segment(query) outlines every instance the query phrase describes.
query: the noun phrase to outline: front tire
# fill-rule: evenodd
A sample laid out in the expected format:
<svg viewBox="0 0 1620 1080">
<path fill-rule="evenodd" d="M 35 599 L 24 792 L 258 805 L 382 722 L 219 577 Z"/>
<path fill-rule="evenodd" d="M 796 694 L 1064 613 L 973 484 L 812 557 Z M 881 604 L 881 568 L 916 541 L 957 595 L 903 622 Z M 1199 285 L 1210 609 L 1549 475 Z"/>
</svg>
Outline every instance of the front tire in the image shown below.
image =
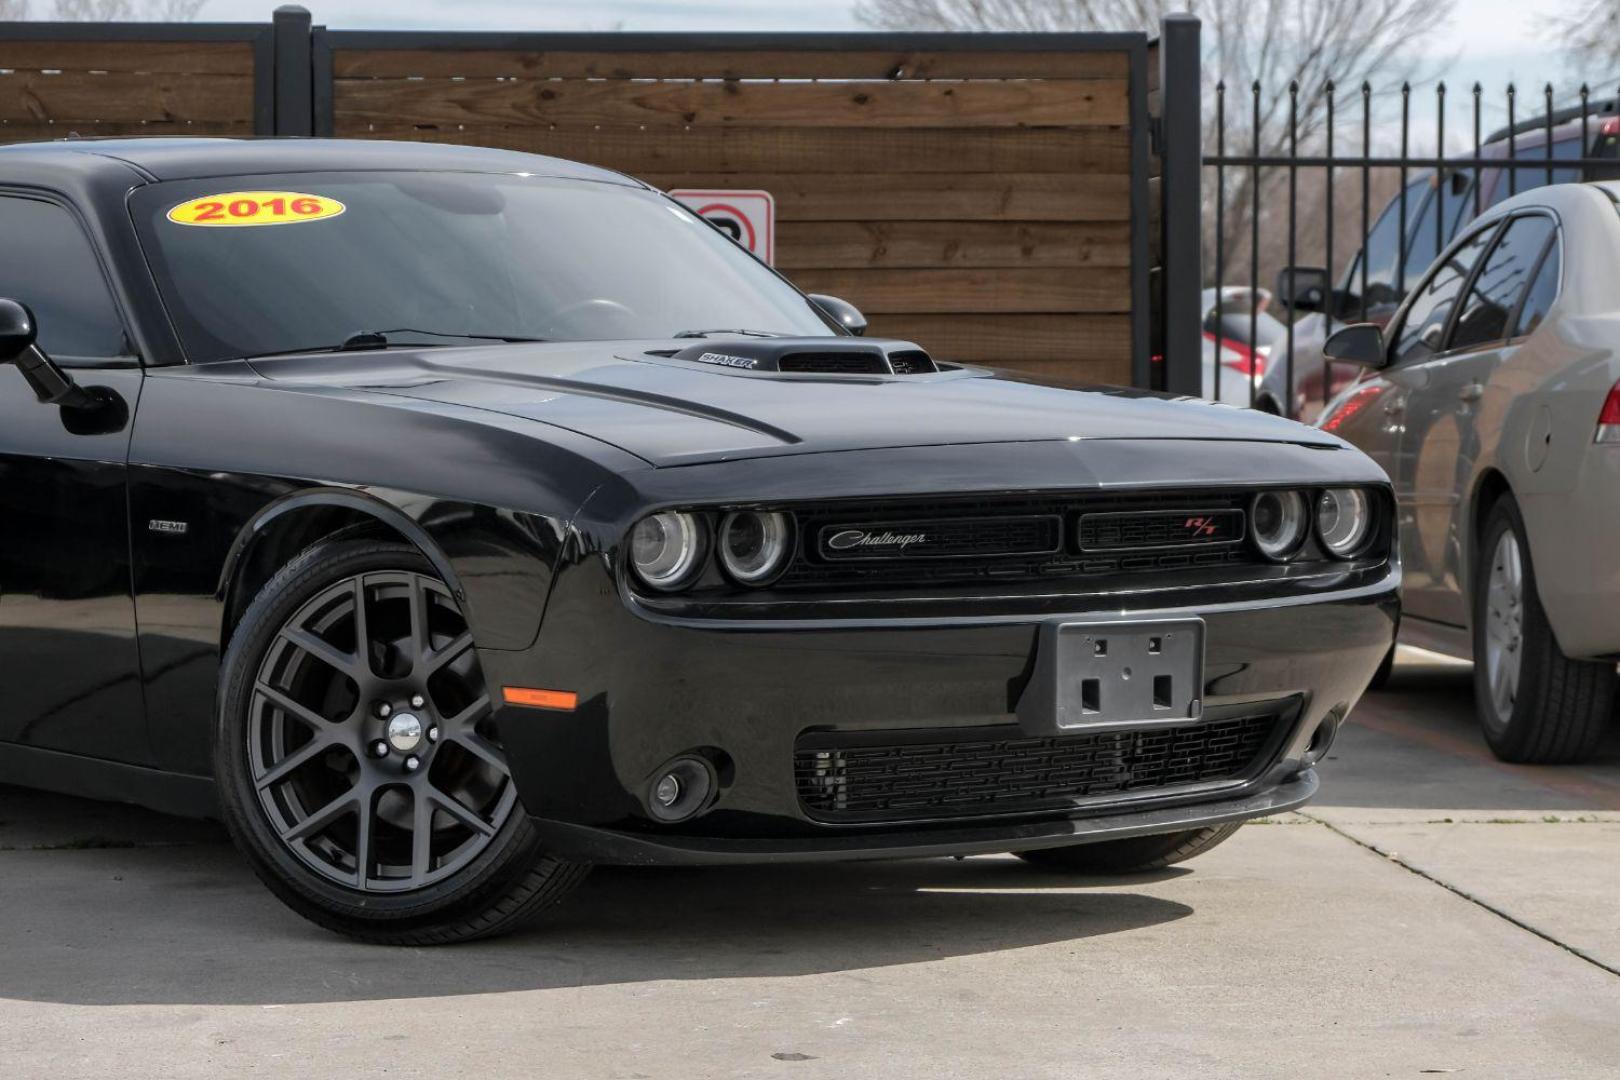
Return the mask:
<svg viewBox="0 0 1620 1080">
<path fill-rule="evenodd" d="M 236 630 L 224 660 L 215 767 L 225 823 L 259 877 L 290 908 L 323 927 L 369 942 L 420 945 L 458 942 L 508 932 L 561 898 L 583 878 L 589 867 L 547 854 L 517 799 L 468 627 L 453 596 L 422 554 L 408 545 L 371 539 L 317 543 L 282 569 L 255 598 Z"/>
<path fill-rule="evenodd" d="M 1189 860 L 1208 851 L 1234 835 L 1243 823 L 1235 823 L 1177 832 L 1018 852 L 1013 853 L 1023 860 L 1044 868 L 1079 873 L 1116 875 L 1137 873 L 1159 869 Z"/>
<path fill-rule="evenodd" d="M 1505 494 L 1492 508 L 1486 522 L 1474 573 L 1473 640 L 1476 709 L 1488 745 L 1501 760 L 1518 763 L 1571 763 L 1589 760 L 1597 753 L 1609 721 L 1615 693 L 1615 666 L 1611 663 L 1574 660 L 1562 654 L 1540 602 L 1523 519 L 1513 498 Z"/>
</svg>

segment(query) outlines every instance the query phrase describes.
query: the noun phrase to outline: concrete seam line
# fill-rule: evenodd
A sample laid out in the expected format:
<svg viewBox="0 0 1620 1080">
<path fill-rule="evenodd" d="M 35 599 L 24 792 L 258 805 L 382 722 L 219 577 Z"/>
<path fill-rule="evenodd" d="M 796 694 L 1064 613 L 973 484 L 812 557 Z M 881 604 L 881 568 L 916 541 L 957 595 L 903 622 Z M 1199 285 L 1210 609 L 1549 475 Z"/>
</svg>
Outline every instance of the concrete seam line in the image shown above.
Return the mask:
<svg viewBox="0 0 1620 1080">
<path fill-rule="evenodd" d="M 1370 842 L 1364 841 L 1330 822 L 1302 810 L 1294 811 L 1362 848 L 1379 856 L 1409 872 L 1444 889 L 1528 933 L 1613 976 L 1620 977 L 1620 969 L 1606 963 L 1578 948 L 1560 940 L 1500 908 L 1463 889 L 1449 883 Z"/>
</svg>

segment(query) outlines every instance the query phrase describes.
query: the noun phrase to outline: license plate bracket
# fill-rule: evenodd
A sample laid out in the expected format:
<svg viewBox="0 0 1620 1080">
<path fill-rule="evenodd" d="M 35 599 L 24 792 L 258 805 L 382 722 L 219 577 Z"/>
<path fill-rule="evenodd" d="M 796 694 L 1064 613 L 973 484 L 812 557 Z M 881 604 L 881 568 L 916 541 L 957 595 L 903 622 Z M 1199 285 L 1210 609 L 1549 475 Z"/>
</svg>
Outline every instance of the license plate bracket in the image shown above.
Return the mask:
<svg viewBox="0 0 1620 1080">
<path fill-rule="evenodd" d="M 1135 622 L 1050 622 L 1041 627 L 1034 671 L 1015 709 L 1022 727 L 1031 734 L 1048 735 L 1086 730 L 1182 723 L 1201 717 L 1205 627 L 1201 618 Z"/>
</svg>

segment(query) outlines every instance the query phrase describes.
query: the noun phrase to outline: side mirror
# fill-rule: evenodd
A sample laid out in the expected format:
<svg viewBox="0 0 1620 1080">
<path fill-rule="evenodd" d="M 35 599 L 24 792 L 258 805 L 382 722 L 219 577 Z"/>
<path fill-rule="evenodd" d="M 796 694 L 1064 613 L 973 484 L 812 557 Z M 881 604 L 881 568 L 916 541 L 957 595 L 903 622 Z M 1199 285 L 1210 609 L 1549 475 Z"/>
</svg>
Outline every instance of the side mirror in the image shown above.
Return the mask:
<svg viewBox="0 0 1620 1080">
<path fill-rule="evenodd" d="M 24 352 L 34 346 L 37 339 L 37 330 L 32 312 L 22 303 L 7 299 L 0 299 L 0 362 L 13 362 Z"/>
<path fill-rule="evenodd" d="M 1274 296 L 1276 301 L 1294 310 L 1320 311 L 1326 309 L 1332 289 L 1328 272 L 1325 268 L 1311 267 L 1285 267 L 1278 271 Z"/>
<path fill-rule="evenodd" d="M 26 305 L 16 300 L 0 298 L 0 362 L 14 363 L 41 403 L 53 404 L 72 409 L 100 409 L 104 403 L 103 399 L 77 385 L 69 374 L 63 370 L 37 346 L 37 325 L 32 312 Z"/>
<path fill-rule="evenodd" d="M 1386 346 L 1381 328 L 1371 323 L 1359 323 L 1342 327 L 1327 338 L 1323 346 L 1323 355 L 1328 361 L 1349 363 L 1373 369 L 1384 368 L 1386 361 Z"/>
<path fill-rule="evenodd" d="M 808 298 L 818 310 L 852 335 L 861 336 L 865 334 L 868 324 L 864 315 L 852 304 L 838 297 L 822 294 L 809 294 Z"/>
</svg>

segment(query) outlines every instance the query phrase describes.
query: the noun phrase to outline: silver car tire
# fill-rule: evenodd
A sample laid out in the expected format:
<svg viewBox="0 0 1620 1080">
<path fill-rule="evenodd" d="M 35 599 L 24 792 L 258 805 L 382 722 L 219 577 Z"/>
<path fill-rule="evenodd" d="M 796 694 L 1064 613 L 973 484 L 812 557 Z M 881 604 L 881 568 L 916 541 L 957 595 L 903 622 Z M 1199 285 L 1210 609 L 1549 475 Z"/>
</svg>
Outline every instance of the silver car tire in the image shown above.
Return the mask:
<svg viewBox="0 0 1620 1080">
<path fill-rule="evenodd" d="M 1533 563 L 1522 516 L 1512 495 L 1503 495 L 1491 508 L 1476 551 L 1473 580 L 1473 643 L 1476 710 L 1488 745 L 1500 760 L 1518 763 L 1575 763 L 1589 760 L 1598 752 L 1612 714 L 1616 679 L 1614 663 L 1573 660 L 1562 653 L 1539 600 Z"/>
</svg>

